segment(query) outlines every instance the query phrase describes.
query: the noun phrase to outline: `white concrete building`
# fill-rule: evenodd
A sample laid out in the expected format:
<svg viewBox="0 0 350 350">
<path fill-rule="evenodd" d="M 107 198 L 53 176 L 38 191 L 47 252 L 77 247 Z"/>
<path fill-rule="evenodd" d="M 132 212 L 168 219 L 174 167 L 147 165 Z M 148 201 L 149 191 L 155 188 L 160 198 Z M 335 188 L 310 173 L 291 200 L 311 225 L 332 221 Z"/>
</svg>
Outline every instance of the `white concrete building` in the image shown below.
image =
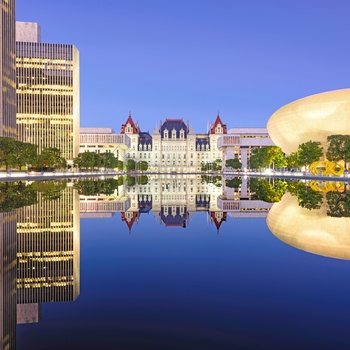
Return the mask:
<svg viewBox="0 0 350 350">
<path fill-rule="evenodd" d="M 120 160 L 124 160 L 126 152 L 130 149 L 131 145 L 131 140 L 127 135 L 123 134 L 117 134 L 110 128 L 80 128 L 80 144 L 79 153 L 88 152 L 86 151 L 97 153 L 104 153 L 109 152 L 114 154 L 116 158 Z"/>
<path fill-rule="evenodd" d="M 218 141 L 218 148 L 222 151 L 223 155 L 223 163 L 224 165 L 226 160 L 231 159 L 238 158 L 242 164 L 242 169 L 244 170 L 249 168 L 249 160 L 251 153 L 252 149 L 264 147 L 269 146 L 274 146 L 274 144 L 268 133 L 266 128 L 231 128 L 228 133 L 221 136 Z"/>
</svg>

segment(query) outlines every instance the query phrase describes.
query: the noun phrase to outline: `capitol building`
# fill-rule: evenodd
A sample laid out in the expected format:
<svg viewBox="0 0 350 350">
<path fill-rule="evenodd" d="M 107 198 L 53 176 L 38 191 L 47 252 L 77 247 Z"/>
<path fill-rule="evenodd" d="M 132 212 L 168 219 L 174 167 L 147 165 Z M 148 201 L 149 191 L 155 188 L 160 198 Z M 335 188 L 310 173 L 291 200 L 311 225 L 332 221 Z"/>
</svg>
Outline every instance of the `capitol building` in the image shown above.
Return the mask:
<svg viewBox="0 0 350 350">
<path fill-rule="evenodd" d="M 188 173 L 199 172 L 203 163 L 211 164 L 215 161 L 220 162 L 225 166 L 225 160 L 237 158 L 242 162 L 242 169 L 247 169 L 251 150 L 255 148 L 274 145 L 265 128 L 237 128 L 227 129 L 227 125 L 223 123 L 219 114 L 210 126 L 207 133 L 195 133 L 189 122 L 185 123 L 183 119 L 166 119 L 155 128 L 152 134 L 142 131 L 129 113 L 125 123 L 121 125 L 121 129 L 119 135 L 109 128 L 80 128 L 80 153 L 88 151 L 97 153 L 112 152 L 120 160 L 126 163 L 129 158 L 137 162 L 145 160 L 148 164 L 148 171 L 164 173 Z"/>
</svg>

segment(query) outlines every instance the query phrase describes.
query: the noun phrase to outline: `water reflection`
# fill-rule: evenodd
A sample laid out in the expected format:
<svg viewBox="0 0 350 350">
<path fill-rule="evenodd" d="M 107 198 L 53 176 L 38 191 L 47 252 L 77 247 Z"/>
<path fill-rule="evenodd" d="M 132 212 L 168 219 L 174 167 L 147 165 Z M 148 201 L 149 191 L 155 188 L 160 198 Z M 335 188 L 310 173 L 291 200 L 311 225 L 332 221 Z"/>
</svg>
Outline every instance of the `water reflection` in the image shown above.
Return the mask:
<svg viewBox="0 0 350 350">
<path fill-rule="evenodd" d="M 287 244 L 302 250 L 312 253 L 329 257 L 344 259 L 350 259 L 350 236 L 348 230 L 350 226 L 350 217 L 332 217 L 328 215 L 329 210 L 328 205 L 325 201 L 317 210 L 309 210 L 300 206 L 296 197 L 286 193 L 280 202 L 274 204 L 269 213 L 266 220 L 270 231 L 279 239 Z"/>
<path fill-rule="evenodd" d="M 2 183 L 0 189 L 0 207 L 3 212 L 0 217 L 2 264 L 1 289 L 2 331 L 1 338 L 4 349 L 16 349 L 16 324 L 31 323 L 39 322 L 41 318 L 41 303 L 71 301 L 76 299 L 80 292 L 80 238 L 79 197 L 76 191 L 64 181 L 45 181 L 43 182 L 28 182 Z"/>
<path fill-rule="evenodd" d="M 219 176 L 176 174 L 164 176 L 123 177 L 104 179 L 5 183 L 0 185 L 0 219 L 2 262 L 0 289 L 3 296 L 1 300 L 2 341 L 5 347 L 16 349 L 16 324 L 41 322 L 41 304 L 49 302 L 74 301 L 80 295 L 80 218 L 111 218 L 117 214 L 125 224 L 126 232 L 132 233 L 134 224 L 141 223 L 145 215 L 153 214 L 154 220 L 164 227 L 187 229 L 196 213 L 205 213 L 213 231 L 218 233 L 229 218 L 265 218 L 270 231 L 280 240 L 294 247 L 315 254 L 342 259 L 350 259 L 350 237 L 345 233 L 350 223 L 350 202 L 346 184 L 293 181 L 239 177 L 223 178 Z"/>
</svg>

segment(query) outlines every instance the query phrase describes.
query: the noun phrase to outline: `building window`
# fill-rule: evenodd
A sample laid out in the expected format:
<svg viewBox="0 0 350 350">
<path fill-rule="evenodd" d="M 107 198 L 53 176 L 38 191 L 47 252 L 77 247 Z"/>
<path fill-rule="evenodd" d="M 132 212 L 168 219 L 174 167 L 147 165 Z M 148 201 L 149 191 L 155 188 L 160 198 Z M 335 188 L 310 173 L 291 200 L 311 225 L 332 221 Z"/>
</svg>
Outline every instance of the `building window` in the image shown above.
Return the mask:
<svg viewBox="0 0 350 350">
<path fill-rule="evenodd" d="M 172 139 L 176 139 L 176 131 L 174 128 L 172 131 Z"/>
<path fill-rule="evenodd" d="M 222 128 L 221 124 L 218 124 L 216 128 L 216 133 L 221 134 L 222 132 Z"/>
</svg>

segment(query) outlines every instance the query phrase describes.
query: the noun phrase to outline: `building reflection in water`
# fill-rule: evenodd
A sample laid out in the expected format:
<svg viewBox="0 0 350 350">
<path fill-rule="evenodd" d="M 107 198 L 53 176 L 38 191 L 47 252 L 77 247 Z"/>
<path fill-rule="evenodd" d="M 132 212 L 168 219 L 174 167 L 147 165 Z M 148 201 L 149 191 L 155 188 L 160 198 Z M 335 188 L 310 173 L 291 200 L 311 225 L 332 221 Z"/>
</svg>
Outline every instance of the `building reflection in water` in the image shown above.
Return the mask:
<svg viewBox="0 0 350 350">
<path fill-rule="evenodd" d="M 130 234 L 134 224 L 140 221 L 143 214 L 148 214 L 152 212 L 156 220 L 162 225 L 182 228 L 186 228 L 190 223 L 195 212 L 207 212 L 209 222 L 214 224 L 218 233 L 221 226 L 228 216 L 235 218 L 254 217 L 266 217 L 272 204 L 257 200 L 251 200 L 250 192 L 247 178 L 239 178 L 239 184 L 234 188 L 226 187 L 226 180 L 219 176 L 210 176 L 194 174 L 171 174 L 167 175 L 151 175 L 144 184 L 138 178 L 124 182 L 124 187 L 119 188 L 113 195 L 80 196 L 80 214 L 82 218 L 111 217 L 117 212 L 121 212 L 121 218 L 126 224 Z"/>
<path fill-rule="evenodd" d="M 79 197 L 71 186 L 62 191 L 60 198 L 53 200 L 45 200 L 40 192 L 38 195 L 38 203 L 31 206 L 18 209 L 17 228 L 17 304 L 27 304 L 62 301 L 71 301 L 77 298 L 80 292 L 80 221 L 78 213 L 79 203 Z"/>
<path fill-rule="evenodd" d="M 329 205 L 325 199 L 320 208 L 313 210 L 309 210 L 300 206 L 298 202 L 298 198 L 286 193 L 280 202 L 274 204 L 271 209 L 266 219 L 268 227 L 275 236 L 282 241 L 296 248 L 319 255 L 336 258 L 350 260 L 350 236 L 348 232 L 350 225 L 350 217 L 337 217 L 329 216 Z"/>
<path fill-rule="evenodd" d="M 0 349 L 16 349 L 16 343 L 16 279 L 17 275 L 16 262 L 17 240 L 16 233 L 16 225 L 17 219 L 15 210 L 10 212 L 0 214 L 0 252 L 1 260 L 0 269 L 1 273 L 0 280 L 0 308 L 1 314 L 0 327 L 0 342 L 1 340 Z"/>
<path fill-rule="evenodd" d="M 259 200 L 252 200 L 248 179 L 244 177 L 240 178 L 226 179 L 219 176 L 210 177 L 196 174 L 152 176 L 142 180 L 126 181 L 117 187 L 111 195 L 97 194 L 93 196 L 79 196 L 77 191 L 71 186 L 66 187 L 55 200 L 47 200 L 43 193 L 37 193 L 37 203 L 9 212 L 0 214 L 1 246 L 1 296 L 0 302 L 1 316 L 1 348 L 16 348 L 16 324 L 39 322 L 41 317 L 41 304 L 47 302 L 74 301 L 80 293 L 80 218 L 109 218 L 119 212 L 130 233 L 134 224 L 141 220 L 143 214 L 153 214 L 156 221 L 161 225 L 183 228 L 187 228 L 196 212 L 207 213 L 208 220 L 218 232 L 228 217 L 237 218 L 266 218 L 268 227 L 277 238 L 294 247 L 317 254 L 344 259 L 350 259 L 350 238 L 345 234 L 350 222 L 350 217 L 334 217 L 328 216 L 334 201 L 334 192 L 330 194 L 319 209 L 311 211 L 299 206 L 298 198 L 286 193 L 280 202 L 272 204 Z M 332 215 L 343 215 L 338 207 L 332 210 Z M 340 193 L 335 193 L 338 197 L 346 195 L 345 189 Z"/>
<path fill-rule="evenodd" d="M 79 206 L 79 197 L 76 191 L 71 187 L 66 187 L 55 200 L 48 200 L 39 191 L 36 204 L 18 209 L 17 214 L 17 265 L 15 283 L 17 283 L 17 324 L 40 322 L 41 317 L 41 304 L 48 302 L 74 301 L 80 293 L 80 229 Z"/>
</svg>

